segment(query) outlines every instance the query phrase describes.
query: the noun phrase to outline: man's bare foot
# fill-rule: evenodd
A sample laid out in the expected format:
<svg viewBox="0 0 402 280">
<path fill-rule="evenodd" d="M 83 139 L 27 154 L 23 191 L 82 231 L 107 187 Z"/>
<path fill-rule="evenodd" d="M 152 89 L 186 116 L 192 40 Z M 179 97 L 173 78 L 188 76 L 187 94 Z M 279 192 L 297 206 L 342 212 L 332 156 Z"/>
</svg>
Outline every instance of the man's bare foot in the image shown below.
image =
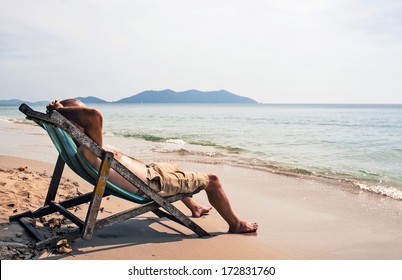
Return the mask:
<svg viewBox="0 0 402 280">
<path fill-rule="evenodd" d="M 209 213 L 212 208 L 211 206 L 206 206 L 199 204 L 197 204 L 192 210 L 191 208 L 192 216 L 192 217 L 197 218 L 202 217 L 200 216 L 205 215 Z"/>
<path fill-rule="evenodd" d="M 182 202 L 188 207 L 192 214 L 192 217 L 197 218 L 198 218 L 209 213 L 212 208 L 211 206 L 207 206 L 203 205 L 192 198 L 191 197 L 187 197 L 187 198 L 182 199 Z"/>
<path fill-rule="evenodd" d="M 250 223 L 246 221 L 240 221 L 237 225 L 233 226 L 230 226 L 229 231 L 229 232 L 234 233 L 251 233 L 256 232 L 258 228 L 258 224 L 256 223 Z"/>
</svg>

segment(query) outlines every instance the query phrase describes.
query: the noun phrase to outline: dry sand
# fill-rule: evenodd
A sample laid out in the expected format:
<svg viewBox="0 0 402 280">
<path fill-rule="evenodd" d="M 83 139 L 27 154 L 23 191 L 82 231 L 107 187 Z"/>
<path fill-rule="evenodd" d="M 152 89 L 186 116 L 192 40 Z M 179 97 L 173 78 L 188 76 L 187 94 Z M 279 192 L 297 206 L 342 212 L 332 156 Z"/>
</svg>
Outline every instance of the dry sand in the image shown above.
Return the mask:
<svg viewBox="0 0 402 280">
<path fill-rule="evenodd" d="M 34 256 L 31 249 L 27 254 L 22 246 L 14 247 L 18 242 L 26 243 L 33 240 L 27 236 L 21 228 L 14 223 L 8 223 L 9 216 L 42 206 L 50 180 L 53 166 L 47 163 L 15 157 L 5 156 L 0 156 L 0 182 L 1 190 L 0 212 L 0 222 L 3 229 L 3 243 L 3 247 L 9 246 L 13 251 L 14 255 L 3 248 L 2 259 L 16 258 L 17 259 L 33 257 L 51 259 L 67 258 L 80 259 L 231 259 L 242 259 L 242 255 L 249 255 L 253 258 L 262 259 L 270 258 L 281 259 L 280 255 L 270 251 L 260 250 L 253 241 L 254 234 L 243 236 L 226 234 L 227 229 L 223 221 L 214 213 L 195 220 L 213 234 L 213 238 L 199 238 L 189 230 L 166 219 L 159 219 L 151 213 L 112 227 L 103 229 L 96 233 L 91 241 L 84 241 L 80 239 L 69 243 L 75 250 L 69 254 L 59 254 L 53 250 L 39 252 Z M 67 169 L 66 174 L 61 181 L 60 194 L 56 200 L 75 195 L 76 193 L 89 191 L 92 187 Z M 103 212 L 100 217 L 109 215 L 133 206 L 132 203 L 113 197 L 104 200 L 102 204 Z M 230 250 L 225 250 L 221 247 L 225 242 L 228 247 L 232 247 L 231 243 L 238 244 Z M 217 232 L 212 232 L 218 228 L 213 226 L 208 229 L 209 223 L 216 224 L 221 224 Z M 179 201 L 177 206 L 182 210 L 188 212 Z M 85 213 L 84 206 L 80 211 L 82 218 Z M 243 240 L 236 240 L 241 236 Z"/>
<path fill-rule="evenodd" d="M 69 243 L 74 250 L 68 254 L 60 254 L 51 250 L 38 253 L 21 244 L 30 239 L 18 225 L 8 223 L 8 216 L 41 206 L 52 174 L 53 164 L 11 156 L 0 156 L 0 215 L 2 259 L 25 258 L 90 260 L 113 259 L 142 259 L 146 260 L 161 259 L 183 259 L 187 260 L 200 259 L 233 259 L 237 260 L 266 259 L 402 259 L 402 202 L 366 192 L 336 182 L 324 181 L 313 178 L 300 178 L 225 165 L 209 165 L 184 162 L 180 163 L 185 170 L 212 171 L 219 175 L 236 212 L 243 218 L 260 223 L 258 233 L 241 235 L 227 234 L 227 225 L 214 210 L 208 215 L 194 220 L 214 236 L 207 238 L 199 238 L 187 229 L 166 219 L 157 219 L 152 213 L 97 231 L 89 242 L 79 239 Z M 66 168 L 61 187 L 61 196 L 68 196 L 91 189 L 89 185 Z M 101 203 L 104 208 L 103 216 L 132 207 L 131 203 L 113 197 Z M 195 197 L 203 203 L 208 204 L 205 194 L 201 193 Z M 179 202 L 175 204 L 187 214 L 187 210 Z"/>
</svg>

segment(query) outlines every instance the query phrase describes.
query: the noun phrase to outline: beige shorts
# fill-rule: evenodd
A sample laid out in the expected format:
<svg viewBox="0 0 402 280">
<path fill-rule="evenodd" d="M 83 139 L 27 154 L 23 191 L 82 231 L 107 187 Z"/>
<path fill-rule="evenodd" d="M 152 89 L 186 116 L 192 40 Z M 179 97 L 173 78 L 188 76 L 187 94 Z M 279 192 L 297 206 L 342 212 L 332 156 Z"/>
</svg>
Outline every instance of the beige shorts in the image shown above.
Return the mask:
<svg viewBox="0 0 402 280">
<path fill-rule="evenodd" d="M 180 193 L 190 193 L 194 191 L 198 188 L 205 189 L 209 184 L 209 178 L 208 174 L 204 173 L 192 172 L 184 172 L 175 170 L 173 165 L 165 163 L 160 163 L 156 164 L 151 164 L 147 166 L 147 175 L 148 185 L 162 196 L 169 196 L 174 195 Z"/>
</svg>

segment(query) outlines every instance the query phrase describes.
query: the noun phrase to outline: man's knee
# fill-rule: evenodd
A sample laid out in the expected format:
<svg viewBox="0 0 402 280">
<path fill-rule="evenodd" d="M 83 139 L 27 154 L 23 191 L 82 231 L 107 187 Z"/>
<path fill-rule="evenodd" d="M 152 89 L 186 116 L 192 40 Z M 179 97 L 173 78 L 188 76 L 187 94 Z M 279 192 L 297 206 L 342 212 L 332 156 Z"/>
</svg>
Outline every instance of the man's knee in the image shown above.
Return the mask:
<svg viewBox="0 0 402 280">
<path fill-rule="evenodd" d="M 209 187 L 221 187 L 219 179 L 217 175 L 213 174 L 208 174 L 209 180 Z"/>
</svg>

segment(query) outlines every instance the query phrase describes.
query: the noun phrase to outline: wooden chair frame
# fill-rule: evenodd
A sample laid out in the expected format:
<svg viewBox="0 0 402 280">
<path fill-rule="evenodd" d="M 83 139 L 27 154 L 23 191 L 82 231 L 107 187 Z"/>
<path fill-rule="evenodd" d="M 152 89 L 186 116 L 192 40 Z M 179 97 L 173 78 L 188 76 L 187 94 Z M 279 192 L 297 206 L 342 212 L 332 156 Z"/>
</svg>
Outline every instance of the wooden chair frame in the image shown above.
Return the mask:
<svg viewBox="0 0 402 280">
<path fill-rule="evenodd" d="M 53 173 L 53 174 L 45 200 L 44 206 L 34 211 L 29 211 L 16 215 L 10 217 L 10 221 L 18 221 L 31 233 L 39 240 L 35 243 L 37 248 L 41 248 L 51 246 L 61 239 L 75 239 L 81 237 L 86 240 L 91 239 L 94 231 L 104 227 L 113 225 L 145 213 L 151 211 L 161 218 L 166 217 L 188 228 L 201 237 L 210 236 L 207 232 L 176 208 L 172 203 L 199 192 L 199 189 L 192 193 L 188 194 L 179 194 L 168 197 L 162 197 L 117 160 L 113 156 L 111 152 L 106 151 L 81 131 L 72 123 L 58 112 L 54 110 L 51 114 L 46 114 L 32 110 L 28 105 L 22 104 L 19 109 L 23 113 L 30 119 L 43 121 L 54 125 L 62 129 L 72 137 L 76 142 L 85 147 L 95 155 L 102 161 L 93 191 L 65 201 L 59 202 L 54 201 L 57 193 L 61 177 L 66 163 L 59 154 Z M 109 194 L 104 192 L 107 187 L 108 179 L 110 168 L 113 169 L 136 187 L 149 198 L 149 201 L 141 205 L 112 215 L 102 219 L 97 218 L 99 212 L 102 199 Z M 27 218 L 39 218 L 56 212 L 58 212 L 68 219 L 78 227 L 61 236 L 46 237 L 42 234 L 29 222 Z M 85 221 L 83 221 L 68 209 L 74 206 L 89 202 L 89 207 L 87 212 Z"/>
</svg>

